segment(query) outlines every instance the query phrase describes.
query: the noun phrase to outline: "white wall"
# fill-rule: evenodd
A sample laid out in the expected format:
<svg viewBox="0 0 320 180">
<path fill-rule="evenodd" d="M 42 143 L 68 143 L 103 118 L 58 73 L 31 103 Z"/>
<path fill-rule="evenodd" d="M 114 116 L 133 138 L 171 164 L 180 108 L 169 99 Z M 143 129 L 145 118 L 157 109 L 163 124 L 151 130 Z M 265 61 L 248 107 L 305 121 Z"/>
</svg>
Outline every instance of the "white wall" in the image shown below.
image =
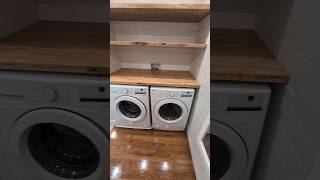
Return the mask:
<svg viewBox="0 0 320 180">
<path fill-rule="evenodd" d="M 115 72 L 121 68 L 121 66 L 120 61 L 118 56 L 117 58 L 117 49 L 113 47 L 111 47 L 110 50 L 110 74 L 114 72 Z"/>
<path fill-rule="evenodd" d="M 33 1 L 31 0 L 0 0 L 0 39 L 12 34 L 36 22 L 37 20 L 36 11 L 33 5 L 34 5 Z"/>
<path fill-rule="evenodd" d="M 211 20 L 211 24 L 215 27 L 219 28 L 240 29 L 253 29 L 254 27 L 256 13 L 259 0 L 215 0 L 213 7 L 214 11 L 214 15 L 212 19 Z"/>
<path fill-rule="evenodd" d="M 104 0 L 0 0 L 0 39 L 15 33 L 24 28 L 35 23 L 39 20 L 64 21 L 81 22 L 106 23 L 109 18 L 107 16 L 108 8 L 107 4 L 108 2 Z"/>
<path fill-rule="evenodd" d="M 319 51 L 320 43 L 320 22 L 318 18 L 320 15 L 320 1 L 288 0 L 262 0 L 256 26 L 256 31 L 271 50 L 277 55 L 278 59 L 290 74 L 291 79 L 287 87 L 280 87 L 283 91 L 283 102 L 280 101 L 281 95 L 274 101 L 274 105 L 280 104 L 276 114 L 271 115 L 266 124 L 266 130 L 262 148 L 258 161 L 255 177 L 254 179 L 261 180 L 279 180 L 286 179 L 299 180 L 303 179 L 314 180 L 319 179 L 320 149 L 319 132 L 320 123 L 319 119 L 320 115 L 320 63 L 319 59 L 320 55 Z"/>
<path fill-rule="evenodd" d="M 36 6 L 38 15 L 41 20 L 58 21 L 84 22 L 102 23 L 106 23 L 108 20 L 107 13 L 108 7 L 107 5 L 108 1 L 104 0 L 36 0 Z"/>
<path fill-rule="evenodd" d="M 111 39 L 114 40 L 142 41 L 161 42 L 171 42 L 182 43 L 187 42 L 192 43 L 196 42 L 198 27 L 198 23 L 178 23 L 156 22 L 137 22 L 111 21 Z M 123 68 L 129 68 L 150 69 L 150 63 L 161 63 L 161 70 L 180 70 L 189 71 L 193 60 L 194 53 L 201 50 L 174 48 L 160 48 L 138 47 L 117 47 L 113 53 L 116 53 Z"/>
<path fill-rule="evenodd" d="M 205 157 L 206 152 L 204 152 L 200 143 L 201 137 L 201 132 L 206 132 L 207 128 L 210 123 L 210 63 L 210 18 L 209 16 L 200 23 L 197 37 L 199 41 L 205 41 L 208 46 L 205 52 L 200 52 L 195 55 L 195 59 L 192 64 L 191 72 L 196 79 L 201 85 L 200 89 L 198 90 L 197 95 L 193 103 L 193 109 L 189 119 L 187 130 L 188 138 L 191 152 L 196 175 L 198 180 L 210 180 L 210 169 L 206 162 Z"/>
<path fill-rule="evenodd" d="M 240 0 L 242 1 L 236 0 L 215 0 L 214 5 L 214 9 L 215 11 L 234 12 L 245 12 L 250 13 L 248 12 L 254 13 L 256 12 L 258 5 L 259 0 Z"/>
<path fill-rule="evenodd" d="M 110 74 L 114 72 L 115 72 L 121 68 L 121 63 L 120 59 L 118 55 L 119 55 L 117 47 L 110 47 Z M 110 40 L 114 40 L 115 38 L 115 36 L 113 32 L 112 23 L 110 26 Z"/>
</svg>

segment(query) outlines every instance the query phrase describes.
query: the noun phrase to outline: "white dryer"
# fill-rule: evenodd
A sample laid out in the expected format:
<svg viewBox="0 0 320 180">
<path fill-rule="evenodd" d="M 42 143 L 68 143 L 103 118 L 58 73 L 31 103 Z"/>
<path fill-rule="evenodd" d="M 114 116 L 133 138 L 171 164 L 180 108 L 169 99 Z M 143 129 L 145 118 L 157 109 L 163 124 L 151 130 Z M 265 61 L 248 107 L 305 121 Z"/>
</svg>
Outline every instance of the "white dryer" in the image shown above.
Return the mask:
<svg viewBox="0 0 320 180">
<path fill-rule="evenodd" d="M 153 128 L 155 129 L 173 131 L 184 131 L 186 127 L 191 109 L 195 90 L 193 89 L 175 88 L 155 87 L 151 87 L 151 106 L 152 112 Z"/>
<path fill-rule="evenodd" d="M 142 129 L 152 129 L 150 114 L 149 91 L 149 87 L 145 86 L 118 85 L 110 85 L 110 95 L 111 121 L 115 121 L 117 127 L 131 128 Z"/>
</svg>

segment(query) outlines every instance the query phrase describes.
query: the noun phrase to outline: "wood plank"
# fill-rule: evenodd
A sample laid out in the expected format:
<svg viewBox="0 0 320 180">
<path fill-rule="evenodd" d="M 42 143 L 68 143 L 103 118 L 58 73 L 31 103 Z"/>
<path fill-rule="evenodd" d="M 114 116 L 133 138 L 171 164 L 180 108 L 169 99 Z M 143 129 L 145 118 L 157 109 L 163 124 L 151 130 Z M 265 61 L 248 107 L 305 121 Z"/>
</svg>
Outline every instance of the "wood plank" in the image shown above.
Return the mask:
<svg viewBox="0 0 320 180">
<path fill-rule="evenodd" d="M 187 137 L 185 132 L 175 132 L 152 130 L 124 129 L 125 128 L 113 128 L 110 139 L 110 179 L 125 179 L 129 180 L 148 179 L 187 180 L 194 180 L 196 179 Z"/>
<path fill-rule="evenodd" d="M 91 74 L 109 74 L 109 47 L 107 42 L 108 36 L 108 29 L 106 24 L 82 23 L 50 22 L 46 21 L 41 21 L 7 38 L 0 41 L 0 69 L 9 70 L 17 70 L 55 72 L 80 73 Z"/>
<path fill-rule="evenodd" d="M 119 69 L 121 70 L 115 72 L 110 75 L 110 82 L 113 84 L 139 85 L 153 86 L 168 87 L 173 87 L 194 88 L 199 88 L 200 84 L 194 79 L 190 72 L 184 71 L 168 71 L 164 70 L 156 71 L 137 69 Z"/>
<path fill-rule="evenodd" d="M 265 46 L 258 38 L 252 30 L 236 30 L 218 29 L 214 29 L 214 47 L 211 56 L 211 80 L 243 81 L 252 82 L 282 83 L 287 83 L 289 80 L 289 76 L 276 59 L 274 55 Z"/>
<path fill-rule="evenodd" d="M 116 21 L 141 21 L 164 22 L 199 22 L 210 13 L 210 4 L 137 4 L 129 3 L 131 4 L 125 3 L 110 3 L 111 13 L 111 20 Z"/>
<path fill-rule="evenodd" d="M 157 42 L 151 42 L 133 41 L 110 41 L 110 45 L 113 46 L 130 46 L 147 47 L 153 47 L 170 48 L 182 48 L 199 49 L 204 49 L 208 46 L 206 44 L 190 43 L 175 43 Z"/>
</svg>

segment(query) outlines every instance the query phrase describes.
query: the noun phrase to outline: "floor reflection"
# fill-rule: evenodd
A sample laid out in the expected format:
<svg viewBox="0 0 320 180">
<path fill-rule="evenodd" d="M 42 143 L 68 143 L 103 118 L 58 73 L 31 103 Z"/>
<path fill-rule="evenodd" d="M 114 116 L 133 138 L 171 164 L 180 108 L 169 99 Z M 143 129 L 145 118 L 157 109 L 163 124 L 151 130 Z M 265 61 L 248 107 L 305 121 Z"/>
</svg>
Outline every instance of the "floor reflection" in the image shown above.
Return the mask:
<svg viewBox="0 0 320 180">
<path fill-rule="evenodd" d="M 121 177 L 121 167 L 120 166 L 116 166 L 114 167 L 113 168 L 111 174 L 111 179 L 116 179 L 120 177 Z"/>
<path fill-rule="evenodd" d="M 136 179 L 151 180 L 163 179 L 170 180 L 196 180 L 195 176 L 191 156 L 189 149 L 187 137 L 185 132 L 174 132 L 150 130 L 127 129 L 114 127 L 111 133 L 110 141 L 111 147 L 110 145 L 111 162 L 110 167 L 111 179 L 115 179 L 138 180 Z"/>
</svg>

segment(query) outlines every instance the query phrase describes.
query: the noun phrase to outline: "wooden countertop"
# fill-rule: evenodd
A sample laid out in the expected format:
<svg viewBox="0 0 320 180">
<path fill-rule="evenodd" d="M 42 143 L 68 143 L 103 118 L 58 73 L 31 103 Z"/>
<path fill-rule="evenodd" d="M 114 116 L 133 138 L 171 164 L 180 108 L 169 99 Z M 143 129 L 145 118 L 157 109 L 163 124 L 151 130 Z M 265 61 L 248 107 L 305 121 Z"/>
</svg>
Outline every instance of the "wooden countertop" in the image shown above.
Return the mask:
<svg viewBox="0 0 320 180">
<path fill-rule="evenodd" d="M 110 46 L 124 46 L 143 47 L 151 47 L 170 48 L 179 48 L 196 49 L 204 49 L 208 46 L 206 44 L 194 43 L 172 43 L 160 42 L 136 41 L 110 41 Z"/>
<path fill-rule="evenodd" d="M 157 86 L 164 87 L 171 87 L 192 88 L 199 88 L 200 84 L 194 79 L 190 72 L 186 71 L 167 71 L 159 70 L 161 71 L 156 71 L 137 69 L 119 69 L 121 70 L 115 72 L 110 75 L 110 80 L 111 84 L 115 84 L 136 85 Z"/>
<path fill-rule="evenodd" d="M 289 76 L 273 55 L 258 38 L 253 31 L 247 30 L 236 30 L 214 29 L 214 37 L 213 50 L 211 54 L 211 80 L 236 81 L 256 82 L 277 83 L 287 83 L 289 80 Z"/>
<path fill-rule="evenodd" d="M 108 29 L 106 24 L 82 23 L 50 22 L 46 21 L 41 21 L 7 38 L 0 41 L 0 69 L 11 70 L 41 71 L 50 72 L 82 73 L 87 74 L 108 74 L 109 70 L 109 44 L 107 43 L 108 37 Z"/>
</svg>

